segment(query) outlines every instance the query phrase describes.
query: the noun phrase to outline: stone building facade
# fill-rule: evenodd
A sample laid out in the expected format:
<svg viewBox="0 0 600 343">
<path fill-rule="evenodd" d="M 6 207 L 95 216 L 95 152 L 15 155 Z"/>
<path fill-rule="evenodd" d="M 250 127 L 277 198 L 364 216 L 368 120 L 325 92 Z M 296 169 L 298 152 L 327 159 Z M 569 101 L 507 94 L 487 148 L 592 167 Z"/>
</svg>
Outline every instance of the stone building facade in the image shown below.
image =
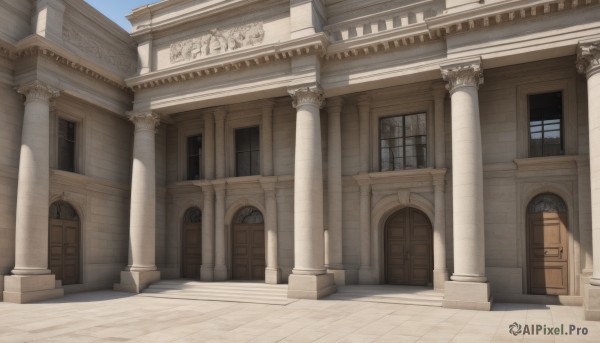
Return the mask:
<svg viewBox="0 0 600 343">
<path fill-rule="evenodd" d="M 600 320 L 600 22 L 599 0 L 217 0 L 209 1 L 167 0 L 135 9 L 128 17 L 134 28 L 128 34 L 83 1 L 76 0 L 0 1 L 0 139 L 0 282 L 4 302 L 30 302 L 79 291 L 107 288 L 138 292 L 159 279 L 190 278 L 204 281 L 249 280 L 288 284 L 288 297 L 319 299 L 335 291 L 339 284 L 407 284 L 431 287 L 444 293 L 444 307 L 490 310 L 492 301 L 582 304 L 587 318 Z"/>
</svg>

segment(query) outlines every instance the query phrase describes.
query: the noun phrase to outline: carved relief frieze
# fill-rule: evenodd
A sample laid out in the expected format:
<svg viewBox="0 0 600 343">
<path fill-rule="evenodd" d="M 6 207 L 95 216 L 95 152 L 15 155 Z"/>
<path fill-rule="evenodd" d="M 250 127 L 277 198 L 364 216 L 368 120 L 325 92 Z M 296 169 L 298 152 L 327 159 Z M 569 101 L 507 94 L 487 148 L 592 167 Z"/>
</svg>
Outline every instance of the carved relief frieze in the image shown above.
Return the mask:
<svg viewBox="0 0 600 343">
<path fill-rule="evenodd" d="M 69 25 L 65 25 L 63 28 L 63 40 L 83 52 L 91 55 L 106 63 L 111 66 L 115 67 L 119 71 L 129 75 L 134 73 L 137 67 L 134 56 L 103 46 L 100 42 L 93 38 L 88 36 L 80 30 L 74 28 Z"/>
<path fill-rule="evenodd" d="M 258 45 L 263 42 L 265 33 L 263 29 L 263 22 L 258 22 L 236 27 L 229 29 L 213 29 L 196 37 L 170 44 L 170 60 L 172 64 L 197 59 L 243 48 Z"/>
</svg>

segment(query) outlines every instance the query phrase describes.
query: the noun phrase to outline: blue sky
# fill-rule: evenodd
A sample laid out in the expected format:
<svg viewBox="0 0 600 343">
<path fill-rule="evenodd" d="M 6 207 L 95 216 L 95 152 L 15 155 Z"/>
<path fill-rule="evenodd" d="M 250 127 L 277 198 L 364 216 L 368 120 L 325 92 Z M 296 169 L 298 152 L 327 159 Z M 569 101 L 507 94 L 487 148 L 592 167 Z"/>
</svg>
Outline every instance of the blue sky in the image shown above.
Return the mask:
<svg viewBox="0 0 600 343">
<path fill-rule="evenodd" d="M 121 26 L 127 31 L 131 32 L 131 26 L 129 21 L 124 17 L 130 13 L 132 9 L 151 3 L 158 2 L 155 0 L 84 0 L 88 3 Z"/>
</svg>

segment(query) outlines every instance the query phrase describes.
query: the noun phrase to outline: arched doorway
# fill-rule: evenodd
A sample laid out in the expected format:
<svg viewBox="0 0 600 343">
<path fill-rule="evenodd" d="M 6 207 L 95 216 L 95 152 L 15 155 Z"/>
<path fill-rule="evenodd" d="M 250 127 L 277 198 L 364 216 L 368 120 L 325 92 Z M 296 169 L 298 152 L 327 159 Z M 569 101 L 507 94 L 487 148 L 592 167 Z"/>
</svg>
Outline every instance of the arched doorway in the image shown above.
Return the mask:
<svg viewBox="0 0 600 343">
<path fill-rule="evenodd" d="M 181 259 L 181 274 L 182 278 L 198 279 L 200 275 L 200 270 L 202 262 L 202 215 L 201 210 L 195 207 L 191 207 L 185 213 L 183 219 L 181 239 L 181 250 L 182 254 Z"/>
<path fill-rule="evenodd" d="M 432 246 L 432 227 L 430 221 L 422 211 L 409 207 L 400 210 L 392 214 L 386 221 L 384 232 L 384 243 L 385 281 L 388 284 L 403 285 L 415 285 L 428 286 L 432 284 L 433 261 Z"/>
<path fill-rule="evenodd" d="M 59 201 L 52 203 L 49 209 L 49 231 L 48 244 L 49 242 L 48 254 L 49 268 L 58 280 L 62 281 L 62 285 L 68 285 L 80 283 L 80 241 L 81 239 L 80 220 L 78 215 L 71 205 L 63 201 Z"/>
<path fill-rule="evenodd" d="M 257 209 L 253 207 L 246 207 L 239 210 L 234 219 L 232 230 L 232 280 L 264 280 L 265 276 L 265 242 L 264 221 L 262 213 Z"/>
<path fill-rule="evenodd" d="M 546 193 L 536 196 L 529 204 L 527 210 L 527 252 L 528 274 L 528 294 L 563 295 L 568 294 L 568 230 L 566 225 L 567 221 L 567 208 L 563 200 L 555 194 Z"/>
</svg>

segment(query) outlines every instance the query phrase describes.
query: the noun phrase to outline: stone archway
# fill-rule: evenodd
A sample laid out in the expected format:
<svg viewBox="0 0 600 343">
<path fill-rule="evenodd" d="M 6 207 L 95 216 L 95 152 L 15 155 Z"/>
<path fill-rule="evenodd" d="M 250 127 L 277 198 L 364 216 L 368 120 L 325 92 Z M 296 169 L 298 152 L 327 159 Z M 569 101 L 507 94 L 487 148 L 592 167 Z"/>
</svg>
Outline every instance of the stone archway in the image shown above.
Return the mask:
<svg viewBox="0 0 600 343">
<path fill-rule="evenodd" d="M 433 279 L 433 239 L 432 226 L 426 215 L 420 210 L 410 207 L 406 207 L 395 212 L 387 219 L 384 229 L 384 267 L 385 283 L 399 285 L 410 285 L 431 286 Z"/>
<path fill-rule="evenodd" d="M 56 280 L 60 280 L 63 285 L 77 284 L 81 282 L 81 230 L 80 217 L 72 206 L 68 203 L 64 201 L 57 201 L 52 203 L 49 209 L 48 259 L 49 268 L 55 276 Z"/>
<path fill-rule="evenodd" d="M 257 209 L 251 206 L 240 209 L 234 217 L 232 225 L 232 280 L 264 280 L 266 263 L 265 258 L 265 231 L 263 214 Z"/>
<path fill-rule="evenodd" d="M 200 275 L 200 270 L 202 263 L 202 213 L 200 209 L 196 207 L 192 207 L 187 209 L 183 217 L 181 233 L 181 278 L 199 279 Z"/>
</svg>

